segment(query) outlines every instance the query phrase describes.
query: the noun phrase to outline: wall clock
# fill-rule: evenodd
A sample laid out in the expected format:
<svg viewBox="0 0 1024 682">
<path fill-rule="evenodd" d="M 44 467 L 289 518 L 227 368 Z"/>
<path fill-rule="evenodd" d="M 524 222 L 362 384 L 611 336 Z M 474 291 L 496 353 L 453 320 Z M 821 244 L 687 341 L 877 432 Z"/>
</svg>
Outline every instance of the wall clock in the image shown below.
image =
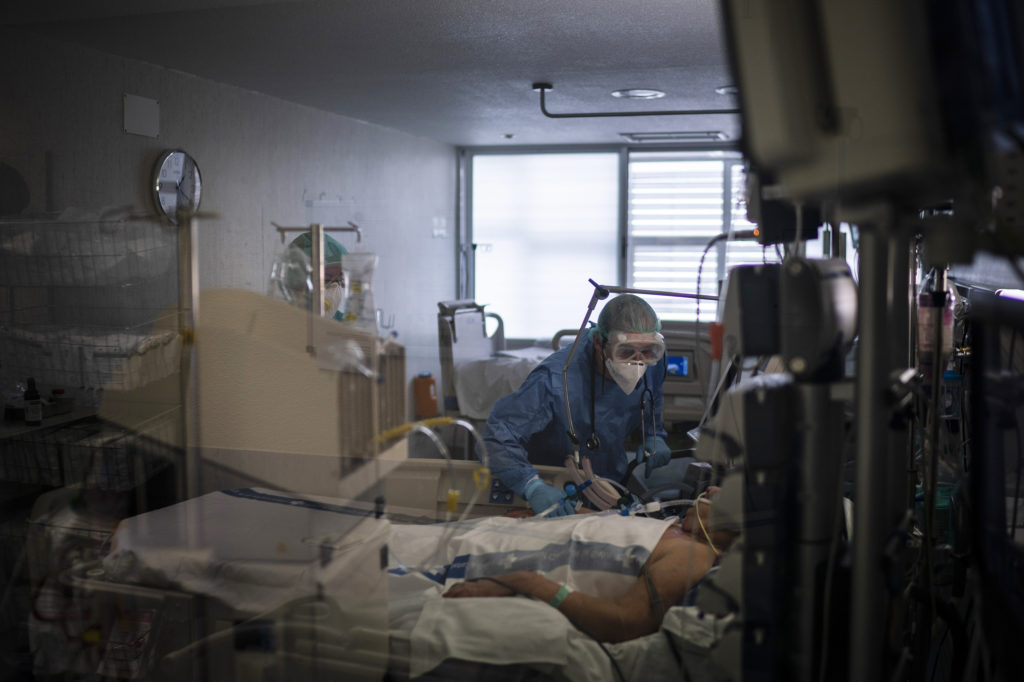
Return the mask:
<svg viewBox="0 0 1024 682">
<path fill-rule="evenodd" d="M 169 150 L 162 153 L 154 165 L 151 188 L 156 209 L 174 225 L 184 221 L 197 212 L 200 203 L 202 187 L 200 171 L 194 159 L 183 150 Z"/>
</svg>

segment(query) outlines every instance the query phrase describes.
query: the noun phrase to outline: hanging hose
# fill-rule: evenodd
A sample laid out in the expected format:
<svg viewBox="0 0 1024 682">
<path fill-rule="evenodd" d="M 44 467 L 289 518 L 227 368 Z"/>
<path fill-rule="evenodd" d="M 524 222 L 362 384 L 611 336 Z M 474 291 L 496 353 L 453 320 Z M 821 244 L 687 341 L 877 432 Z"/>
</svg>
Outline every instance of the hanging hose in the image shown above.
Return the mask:
<svg viewBox="0 0 1024 682">
<path fill-rule="evenodd" d="M 489 467 L 489 458 L 483 438 L 471 423 L 462 419 L 456 419 L 452 423 L 466 429 L 474 439 L 477 445 L 482 467 L 473 471 L 474 483 L 474 491 L 462 514 L 459 518 L 460 522 L 466 519 L 470 511 L 475 504 L 481 492 L 489 490 L 491 474 Z"/>
<path fill-rule="evenodd" d="M 490 489 L 491 474 L 489 468 L 489 459 L 484 441 L 479 433 L 471 423 L 465 420 L 446 417 L 437 417 L 415 422 L 409 422 L 381 433 L 375 440 L 379 443 L 415 433 L 423 433 L 432 442 L 447 463 L 449 482 L 445 511 L 444 523 L 451 525 L 439 541 L 434 551 L 419 565 L 405 568 L 414 571 L 422 571 L 435 561 L 440 551 L 445 547 L 457 528 L 458 524 L 467 519 L 482 492 Z M 473 470 L 474 490 L 462 513 L 453 524 L 451 517 L 453 512 L 457 511 L 459 499 L 454 465 L 448 448 L 431 427 L 449 425 L 462 427 L 469 432 L 478 446 L 482 467 Z M 396 554 L 396 560 L 402 563 Z"/>
<path fill-rule="evenodd" d="M 394 439 L 407 433 L 418 425 L 429 427 L 451 425 L 455 420 L 448 417 L 436 417 L 414 422 L 408 422 L 383 432 L 376 437 L 375 442 L 382 443 Z"/>
<path fill-rule="evenodd" d="M 448 500 L 446 505 L 445 522 L 450 521 L 451 513 L 457 508 L 458 496 L 456 485 L 454 466 L 448 449 L 440 439 L 435 432 L 420 423 L 413 423 L 410 428 L 410 434 L 418 432 L 427 436 L 433 443 L 447 463 L 449 479 L 448 494 Z"/>
</svg>

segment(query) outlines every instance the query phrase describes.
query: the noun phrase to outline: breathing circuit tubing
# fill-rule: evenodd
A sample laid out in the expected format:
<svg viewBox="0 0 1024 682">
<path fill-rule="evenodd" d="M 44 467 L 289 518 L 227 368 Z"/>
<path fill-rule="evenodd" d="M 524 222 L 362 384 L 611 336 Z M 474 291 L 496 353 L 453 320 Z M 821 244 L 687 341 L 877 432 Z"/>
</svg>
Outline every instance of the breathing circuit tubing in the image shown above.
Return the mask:
<svg viewBox="0 0 1024 682">
<path fill-rule="evenodd" d="M 477 444 L 482 466 L 473 472 L 474 484 L 474 492 L 458 521 L 465 520 L 478 499 L 481 492 L 489 488 L 491 473 L 489 467 L 489 458 L 484 440 L 469 421 L 444 417 L 438 417 L 415 422 L 409 422 L 381 433 L 376 439 L 378 443 L 386 441 L 415 432 L 422 433 L 430 439 L 447 463 L 449 478 L 449 487 L 445 522 L 449 521 L 451 513 L 456 511 L 459 493 L 456 487 L 454 466 L 448 449 L 438 436 L 428 427 L 452 425 L 460 426 L 469 432 Z"/>
<path fill-rule="evenodd" d="M 451 523 L 446 532 L 439 541 L 434 551 L 419 566 L 405 567 L 409 570 L 424 570 L 436 557 L 441 548 L 445 547 L 451 536 L 455 533 L 458 523 L 466 520 L 482 491 L 488 490 L 490 486 L 491 474 L 486 446 L 481 436 L 471 423 L 465 420 L 446 417 L 438 417 L 415 422 L 410 422 L 381 433 L 376 439 L 378 443 L 416 432 L 425 435 L 434 445 L 447 463 L 449 479 L 445 517 L 444 522 L 449 524 L 453 512 L 457 510 L 459 492 L 456 486 L 454 465 L 449 451 L 443 442 L 430 427 L 450 425 L 460 426 L 469 432 L 477 444 L 482 467 L 473 471 L 474 491 L 465 508 L 455 523 Z"/>
</svg>

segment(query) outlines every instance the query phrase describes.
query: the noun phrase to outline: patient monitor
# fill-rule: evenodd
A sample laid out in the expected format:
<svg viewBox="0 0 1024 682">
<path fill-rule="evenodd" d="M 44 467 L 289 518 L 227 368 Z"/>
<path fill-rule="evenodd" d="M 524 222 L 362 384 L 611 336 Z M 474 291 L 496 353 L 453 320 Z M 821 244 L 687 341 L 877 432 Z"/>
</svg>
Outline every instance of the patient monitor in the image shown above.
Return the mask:
<svg viewBox="0 0 1024 682">
<path fill-rule="evenodd" d="M 692 323 L 663 320 L 661 332 L 665 339 L 667 370 L 663 391 L 664 397 L 662 415 L 666 427 L 673 422 L 696 423 L 704 413 L 704 398 L 710 364 L 710 344 L 707 338 L 707 325 L 702 325 L 703 330 Z"/>
</svg>

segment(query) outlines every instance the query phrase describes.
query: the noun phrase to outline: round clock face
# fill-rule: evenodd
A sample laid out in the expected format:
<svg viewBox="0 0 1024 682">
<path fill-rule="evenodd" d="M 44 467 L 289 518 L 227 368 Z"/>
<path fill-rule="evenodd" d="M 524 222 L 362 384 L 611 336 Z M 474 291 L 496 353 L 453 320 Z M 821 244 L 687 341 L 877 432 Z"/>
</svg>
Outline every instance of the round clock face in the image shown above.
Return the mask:
<svg viewBox="0 0 1024 682">
<path fill-rule="evenodd" d="M 198 210 L 201 196 L 201 178 L 199 169 L 194 160 L 186 152 L 179 150 L 169 150 L 160 155 L 154 167 L 152 187 L 156 208 L 175 226 Z"/>
</svg>

